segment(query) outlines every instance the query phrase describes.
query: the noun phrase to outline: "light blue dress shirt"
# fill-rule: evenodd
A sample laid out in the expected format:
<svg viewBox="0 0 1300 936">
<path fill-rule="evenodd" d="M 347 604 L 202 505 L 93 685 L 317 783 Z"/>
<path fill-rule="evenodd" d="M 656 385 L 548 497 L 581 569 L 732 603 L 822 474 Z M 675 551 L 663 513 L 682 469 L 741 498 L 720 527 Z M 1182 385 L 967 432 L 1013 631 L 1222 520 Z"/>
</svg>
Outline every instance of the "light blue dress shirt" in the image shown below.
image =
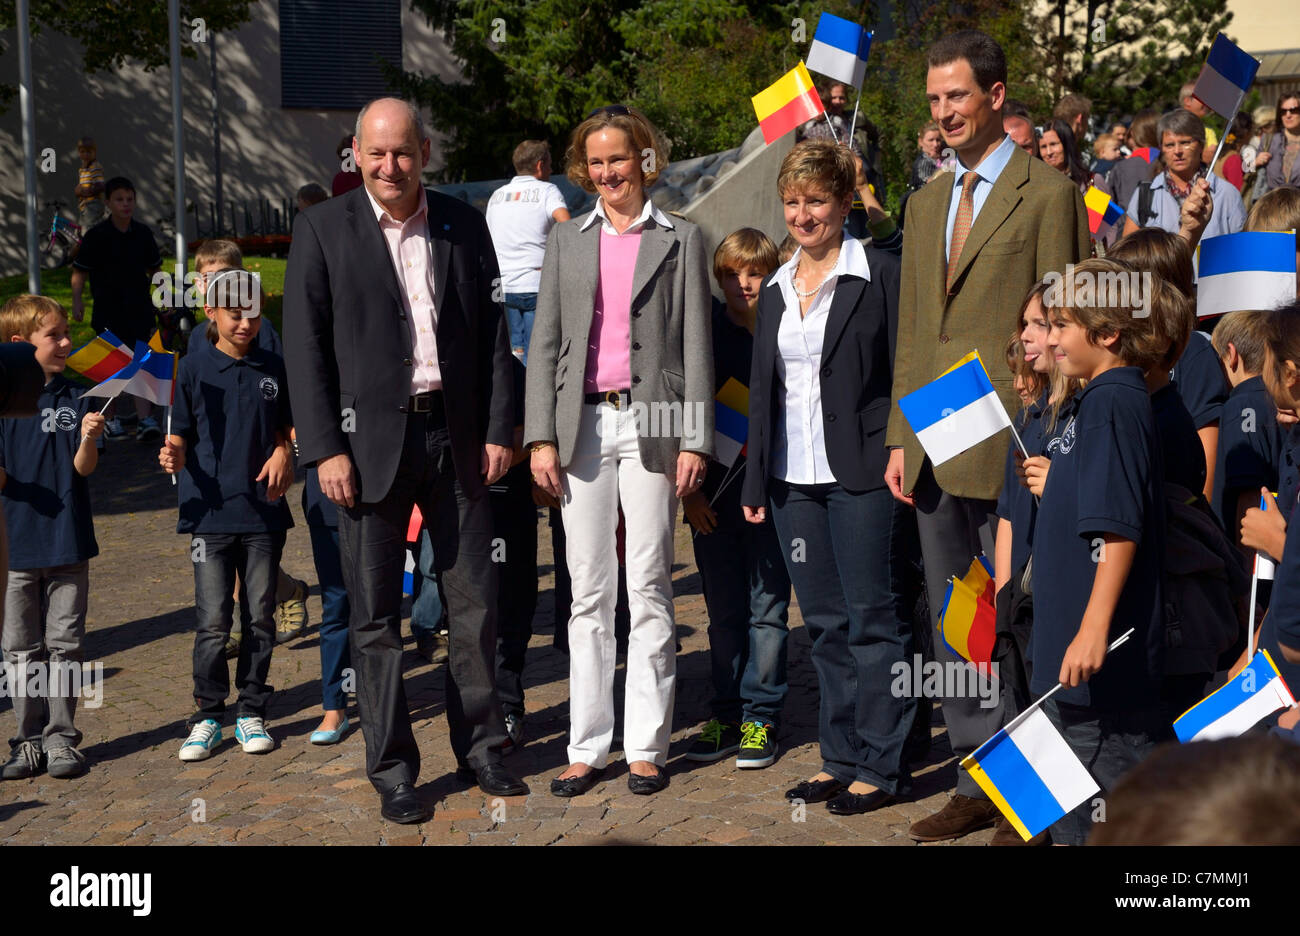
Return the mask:
<svg viewBox="0 0 1300 936">
<path fill-rule="evenodd" d="M 993 186 L 1008 163 L 1016 146 L 1008 136 L 1004 136 L 1001 143 L 973 169 L 980 175 L 973 188 L 973 202 L 972 225 L 977 217 Z M 959 206 L 962 186 L 962 178 L 969 169 L 958 158 L 953 183 L 953 193 L 951 197 L 947 219 L 945 237 L 945 258 L 948 258 L 953 231 Z"/>
</svg>

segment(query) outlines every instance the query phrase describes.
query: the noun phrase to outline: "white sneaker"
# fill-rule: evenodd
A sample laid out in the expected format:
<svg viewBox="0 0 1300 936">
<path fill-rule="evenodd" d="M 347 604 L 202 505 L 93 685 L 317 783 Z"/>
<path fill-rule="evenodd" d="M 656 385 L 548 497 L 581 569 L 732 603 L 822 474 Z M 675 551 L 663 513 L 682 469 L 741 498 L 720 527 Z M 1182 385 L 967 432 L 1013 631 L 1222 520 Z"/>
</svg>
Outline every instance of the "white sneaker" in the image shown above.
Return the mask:
<svg viewBox="0 0 1300 936">
<path fill-rule="evenodd" d="M 252 754 L 261 754 L 271 751 L 274 747 L 274 742 L 265 729 L 263 719 L 259 717 L 238 717 L 235 736 L 238 742 L 242 744 L 244 752 Z"/>
<path fill-rule="evenodd" d="M 178 753 L 181 761 L 198 761 L 208 758 L 217 745 L 222 741 L 221 725 L 215 720 L 211 719 L 205 719 L 193 727 L 189 736 Z"/>
</svg>

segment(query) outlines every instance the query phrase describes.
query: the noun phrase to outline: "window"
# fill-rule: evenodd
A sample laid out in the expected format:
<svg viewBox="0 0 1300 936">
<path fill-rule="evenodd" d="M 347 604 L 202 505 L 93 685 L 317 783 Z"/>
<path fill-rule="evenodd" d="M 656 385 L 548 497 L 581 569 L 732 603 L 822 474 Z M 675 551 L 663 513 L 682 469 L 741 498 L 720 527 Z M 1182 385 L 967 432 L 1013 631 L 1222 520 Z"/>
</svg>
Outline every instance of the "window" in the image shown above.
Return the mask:
<svg viewBox="0 0 1300 936">
<path fill-rule="evenodd" d="M 400 68 L 402 63 L 401 0 L 368 0 L 364 3 L 341 0 L 279 0 L 281 91 L 282 108 L 357 109 L 370 100 L 393 92 L 381 71 L 380 59 Z"/>
</svg>

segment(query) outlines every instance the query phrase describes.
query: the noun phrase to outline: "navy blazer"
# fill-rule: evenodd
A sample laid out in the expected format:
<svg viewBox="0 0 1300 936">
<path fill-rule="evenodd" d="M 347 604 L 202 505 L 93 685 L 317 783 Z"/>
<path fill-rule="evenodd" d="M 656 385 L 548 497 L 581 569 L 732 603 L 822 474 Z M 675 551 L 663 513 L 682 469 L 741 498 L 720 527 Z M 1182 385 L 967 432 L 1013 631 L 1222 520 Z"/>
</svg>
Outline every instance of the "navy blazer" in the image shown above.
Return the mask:
<svg viewBox="0 0 1300 936">
<path fill-rule="evenodd" d="M 873 247 L 864 248 L 871 274 L 870 281 L 854 276 L 839 276 L 827 318 L 820 374 L 821 399 L 827 460 L 839 485 L 858 494 L 883 488 L 888 455 L 884 434 L 889 419 L 898 318 L 901 266 L 898 257 Z M 742 504 L 755 507 L 767 505 L 771 443 L 779 400 L 776 365 L 778 329 L 785 310 L 781 290 L 768 288 L 774 274 L 765 278 L 760 292 L 749 391 L 750 408 L 748 452 Z"/>
<path fill-rule="evenodd" d="M 364 186 L 306 209 L 296 217 L 285 279 L 284 318 L 285 361 L 302 464 L 310 465 L 330 456 L 347 452 L 355 464 L 362 503 L 377 503 L 389 492 L 401 457 L 410 395 L 413 346 L 397 275 Z M 437 318 L 436 336 L 444 402 L 456 476 L 467 496 L 476 497 L 484 488 L 480 454 L 485 443 L 513 447 L 514 430 L 512 357 L 499 295 L 498 265 L 484 216 L 464 201 L 426 190 Z"/>
</svg>

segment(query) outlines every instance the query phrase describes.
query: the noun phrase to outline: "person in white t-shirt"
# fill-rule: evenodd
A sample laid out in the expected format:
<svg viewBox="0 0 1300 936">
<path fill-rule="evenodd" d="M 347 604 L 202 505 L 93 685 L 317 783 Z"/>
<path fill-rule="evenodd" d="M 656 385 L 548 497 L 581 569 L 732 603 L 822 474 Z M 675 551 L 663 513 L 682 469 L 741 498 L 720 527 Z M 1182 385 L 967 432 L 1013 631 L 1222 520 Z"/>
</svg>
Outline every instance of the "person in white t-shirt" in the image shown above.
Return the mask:
<svg viewBox="0 0 1300 936">
<path fill-rule="evenodd" d="M 548 181 L 552 168 L 548 144 L 544 141 L 525 140 L 515 148 L 512 159 L 517 175 L 491 195 L 486 215 L 500 269 L 503 295 L 513 353 L 526 365 L 528 344 L 531 334 L 542 265 L 548 233 L 553 225 L 570 219 L 570 214 L 559 188 Z"/>
</svg>

